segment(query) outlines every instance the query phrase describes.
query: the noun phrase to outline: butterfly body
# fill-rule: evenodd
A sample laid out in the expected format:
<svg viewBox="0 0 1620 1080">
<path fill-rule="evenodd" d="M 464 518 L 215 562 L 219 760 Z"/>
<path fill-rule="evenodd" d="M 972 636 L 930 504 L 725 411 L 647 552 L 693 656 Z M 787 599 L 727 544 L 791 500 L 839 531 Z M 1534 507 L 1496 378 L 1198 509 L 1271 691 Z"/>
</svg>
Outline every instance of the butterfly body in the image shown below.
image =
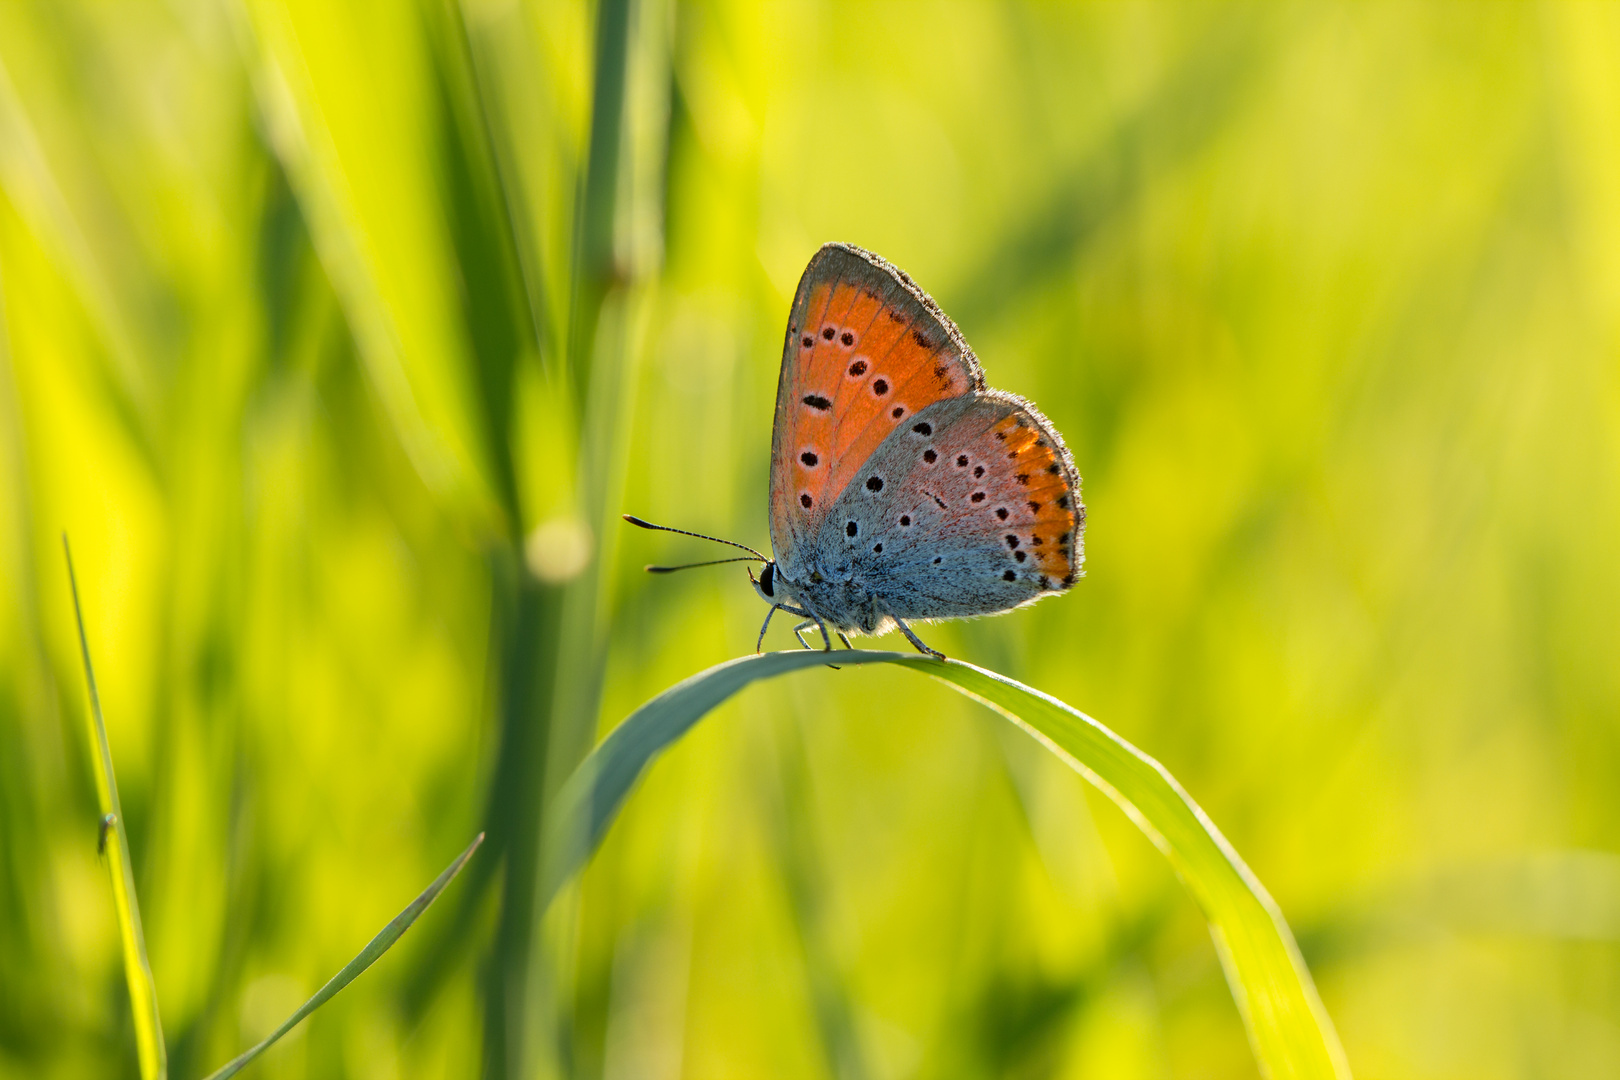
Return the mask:
<svg viewBox="0 0 1620 1080">
<path fill-rule="evenodd" d="M 814 255 L 801 279 L 789 317 L 774 418 L 770 495 L 770 526 L 774 555 L 753 584 L 770 608 L 759 638 L 778 609 L 805 619 L 796 634 L 815 624 L 830 649 L 829 632 L 876 634 L 897 626 L 919 650 L 938 656 L 909 627 L 908 622 L 1002 613 L 1070 588 L 1082 571 L 1084 514 L 1079 476 L 1056 429 L 1027 400 L 987 387 L 979 363 L 953 322 L 903 272 L 868 251 L 846 244 L 826 244 Z"/>
</svg>

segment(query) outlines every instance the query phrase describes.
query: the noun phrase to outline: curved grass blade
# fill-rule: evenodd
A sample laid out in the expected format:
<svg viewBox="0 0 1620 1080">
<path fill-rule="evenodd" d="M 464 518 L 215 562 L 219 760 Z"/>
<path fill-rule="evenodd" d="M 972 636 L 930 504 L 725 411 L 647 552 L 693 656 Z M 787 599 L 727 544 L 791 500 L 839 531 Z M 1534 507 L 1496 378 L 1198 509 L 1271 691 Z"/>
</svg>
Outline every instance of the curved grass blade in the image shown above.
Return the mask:
<svg viewBox="0 0 1620 1080">
<path fill-rule="evenodd" d="M 370 966 L 398 940 L 457 874 L 484 840 L 484 833 L 480 832 L 460 855 L 414 900 L 376 935 L 366 947 L 269 1036 L 208 1076 L 205 1080 L 221 1080 L 234 1075 L 265 1051 L 306 1017 L 338 993 Z"/>
<path fill-rule="evenodd" d="M 160 1022 L 155 985 L 147 955 L 128 846 L 127 833 L 89 650 L 68 539 L 64 533 L 63 544 L 88 692 L 90 737 L 96 751 L 92 758 L 101 817 L 98 851 L 107 856 L 136 1036 L 138 1061 L 143 1080 L 160 1080 L 167 1076 L 166 1048 Z"/>
<path fill-rule="evenodd" d="M 1348 1064 L 1291 933 L 1273 900 L 1214 824 L 1164 767 L 1094 720 L 1058 700 L 1015 681 L 968 664 L 890 652 L 839 651 L 839 666 L 889 663 L 926 673 L 992 708 L 1025 730 L 1115 801 L 1167 857 L 1207 917 L 1216 946 L 1263 1075 L 1275 1078 L 1316 1077 L 1349 1080 Z M 591 856 L 647 764 L 709 711 L 752 682 L 826 664 L 823 653 L 808 650 L 751 656 L 723 663 L 681 682 L 635 711 L 600 743 L 560 791 L 551 814 L 542 882 L 547 900 Z"/>
</svg>

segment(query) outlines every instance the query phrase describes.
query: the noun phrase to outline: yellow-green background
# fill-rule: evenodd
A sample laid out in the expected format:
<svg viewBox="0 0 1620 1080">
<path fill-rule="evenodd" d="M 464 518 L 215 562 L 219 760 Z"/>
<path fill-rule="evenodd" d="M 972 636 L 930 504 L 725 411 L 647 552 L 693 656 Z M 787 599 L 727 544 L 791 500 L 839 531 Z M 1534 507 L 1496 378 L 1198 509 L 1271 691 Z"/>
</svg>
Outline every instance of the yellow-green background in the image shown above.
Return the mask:
<svg viewBox="0 0 1620 1080">
<path fill-rule="evenodd" d="M 763 609 L 737 567 L 648 579 L 642 562 L 714 555 L 704 544 L 628 530 L 623 510 L 765 546 L 769 429 L 784 316 L 799 270 L 821 241 L 853 240 L 904 266 L 959 322 L 995 385 L 1034 398 L 1065 435 L 1086 482 L 1089 575 L 1068 595 L 996 620 L 928 628 L 930 643 L 1061 696 L 1160 758 L 1212 815 L 1282 905 L 1360 1078 L 1609 1077 L 1620 1073 L 1620 10 L 1614 4 L 914 4 L 693 2 L 92 0 L 0 5 L 0 1077 L 133 1076 L 134 1044 L 104 864 L 59 533 L 73 540 L 175 1078 L 198 1077 L 271 1029 L 484 828 L 491 842 L 402 944 L 255 1068 L 264 1077 L 1244 1077 L 1256 1071 L 1204 925 L 1160 856 L 1113 807 L 993 715 L 899 670 L 816 672 L 746 692 L 655 767 L 582 882 L 541 920 L 532 909 L 535 830 L 547 795 L 597 734 L 674 680 L 751 648 Z"/>
</svg>

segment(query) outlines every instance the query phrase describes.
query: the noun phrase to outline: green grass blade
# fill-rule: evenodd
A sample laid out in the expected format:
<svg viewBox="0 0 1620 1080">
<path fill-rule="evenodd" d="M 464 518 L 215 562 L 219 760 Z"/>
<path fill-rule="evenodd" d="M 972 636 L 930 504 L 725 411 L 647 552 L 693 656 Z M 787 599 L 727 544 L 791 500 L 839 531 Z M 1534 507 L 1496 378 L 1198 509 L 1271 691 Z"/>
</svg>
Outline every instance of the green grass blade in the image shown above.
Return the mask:
<svg viewBox="0 0 1620 1080">
<path fill-rule="evenodd" d="M 1216 947 L 1263 1073 L 1277 1079 L 1298 1077 L 1349 1078 L 1347 1061 L 1291 934 L 1274 901 L 1211 821 L 1164 767 L 1095 721 L 1058 700 L 1004 677 L 958 661 L 939 662 L 909 654 L 841 650 L 835 657 L 841 667 L 887 662 L 929 674 L 997 711 L 1027 731 L 1114 800 L 1169 859 L 1209 921 Z M 818 652 L 779 652 L 728 661 L 681 682 L 635 711 L 593 751 L 560 791 L 551 815 L 543 882 L 547 898 L 589 859 L 648 763 L 712 709 L 754 681 L 826 664 L 828 657 Z"/>
<path fill-rule="evenodd" d="M 906 655 L 895 662 L 930 675 L 987 705 L 1024 729 L 1108 795 L 1165 854 L 1207 917 L 1216 947 L 1263 1071 L 1271 1077 L 1349 1077 L 1349 1069 L 1334 1030 L 1280 910 L 1241 857 L 1172 775 L 1157 762 L 1093 719 L 1054 698 L 1001 675 L 960 662 L 934 663 Z"/>
<path fill-rule="evenodd" d="M 265 1051 L 305 1018 L 337 994 L 392 947 L 459 872 L 484 840 L 484 835 L 481 831 L 463 852 L 413 901 L 378 933 L 357 956 L 348 963 L 268 1037 L 208 1076 L 205 1080 L 220 1080 L 234 1075 Z"/>
<path fill-rule="evenodd" d="M 167 1076 L 167 1055 L 159 1015 L 155 985 L 147 955 L 128 845 L 127 833 L 90 655 L 69 545 L 64 533 L 63 544 L 88 691 L 90 736 L 96 751 L 92 759 L 103 828 L 101 842 L 107 858 L 119 927 L 136 1037 L 138 1060 L 143 1080 L 159 1080 Z"/>
</svg>

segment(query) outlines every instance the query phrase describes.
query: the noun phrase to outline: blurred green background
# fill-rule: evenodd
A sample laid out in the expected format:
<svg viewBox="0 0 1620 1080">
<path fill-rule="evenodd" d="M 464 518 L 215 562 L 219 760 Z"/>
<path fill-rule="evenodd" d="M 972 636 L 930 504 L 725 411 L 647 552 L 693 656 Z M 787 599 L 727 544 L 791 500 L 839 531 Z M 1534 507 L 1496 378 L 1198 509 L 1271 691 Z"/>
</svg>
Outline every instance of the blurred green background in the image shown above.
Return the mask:
<svg viewBox="0 0 1620 1080">
<path fill-rule="evenodd" d="M 853 240 L 904 266 L 959 322 L 996 385 L 1036 399 L 1074 449 L 1090 510 L 1088 577 L 1067 596 L 999 619 L 932 628 L 930 643 L 1063 697 L 1164 761 L 1235 843 L 1293 924 L 1358 1077 L 1620 1076 L 1620 6 L 1608 4 L 913 4 L 696 2 L 77 0 L 0 8 L 0 1077 L 134 1076 L 134 1044 L 97 819 L 60 532 L 73 539 L 175 1078 L 198 1077 L 274 1027 L 484 828 L 491 842 L 398 948 L 255 1067 L 263 1077 L 1252 1077 L 1256 1069 L 1203 922 L 1160 856 L 1116 809 L 1022 735 L 948 691 L 898 670 L 819 671 L 748 691 L 654 768 L 583 880 L 546 912 L 533 903 L 537 831 L 548 795 L 596 737 L 664 686 L 751 647 L 764 610 L 736 566 L 650 580 L 641 564 L 713 555 L 703 544 L 627 530 L 620 511 L 765 546 L 769 429 L 787 301 L 819 242 Z M 766 647 L 795 645 L 779 619 Z"/>
</svg>

